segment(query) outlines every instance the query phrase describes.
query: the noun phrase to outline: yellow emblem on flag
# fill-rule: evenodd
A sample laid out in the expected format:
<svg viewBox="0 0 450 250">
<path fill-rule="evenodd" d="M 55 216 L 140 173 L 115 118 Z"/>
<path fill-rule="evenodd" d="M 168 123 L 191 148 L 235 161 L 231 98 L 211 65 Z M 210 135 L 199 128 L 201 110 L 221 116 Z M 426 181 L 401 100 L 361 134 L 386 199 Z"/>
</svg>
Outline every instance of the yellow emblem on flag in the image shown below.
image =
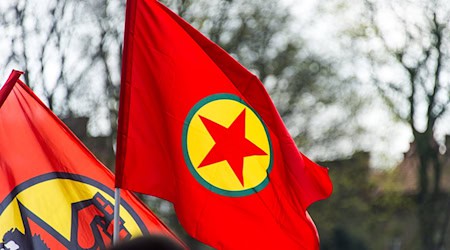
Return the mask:
<svg viewBox="0 0 450 250">
<path fill-rule="evenodd" d="M 183 148 L 187 164 L 191 172 L 200 183 L 212 191 L 229 196 L 245 196 L 261 190 L 268 184 L 268 175 L 272 166 L 272 152 L 269 132 L 257 113 L 239 97 L 229 94 L 216 94 L 203 99 L 193 107 L 186 120 L 183 135 Z"/>
<path fill-rule="evenodd" d="M 113 191 L 108 187 L 90 178 L 74 174 L 56 172 L 38 176 L 27 181 L 18 186 L 0 203 L 0 246 L 5 245 L 15 246 L 21 249 L 104 249 L 112 243 L 113 217 Z M 126 202 L 122 200 L 120 228 L 121 239 L 130 239 L 148 233 L 147 229 L 132 207 Z"/>
</svg>

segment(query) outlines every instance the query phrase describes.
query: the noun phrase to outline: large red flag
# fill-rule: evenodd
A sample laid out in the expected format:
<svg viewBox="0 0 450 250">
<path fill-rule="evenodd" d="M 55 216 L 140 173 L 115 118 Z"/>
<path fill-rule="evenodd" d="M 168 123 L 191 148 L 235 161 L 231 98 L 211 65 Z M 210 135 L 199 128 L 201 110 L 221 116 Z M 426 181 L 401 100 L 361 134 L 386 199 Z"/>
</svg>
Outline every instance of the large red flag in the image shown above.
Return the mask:
<svg viewBox="0 0 450 250">
<path fill-rule="evenodd" d="M 117 187 L 154 195 L 172 201 L 180 221 L 190 235 L 218 249 L 319 249 L 315 226 L 306 214 L 306 209 L 311 203 L 329 196 L 332 188 L 326 169 L 318 166 L 300 153 L 288 132 L 271 100 L 260 81 L 224 51 L 160 3 L 153 0 L 128 0 L 127 4 L 126 25 L 119 122 L 116 182 Z"/>
<path fill-rule="evenodd" d="M 20 72 L 14 71 L 0 92 L 0 249 L 103 249 L 111 243 L 113 228 L 114 178 L 111 172 L 105 168 L 54 114 L 36 97 L 30 89 L 19 80 Z M 160 220 L 129 192 L 122 192 L 120 235 L 121 239 L 128 239 L 145 234 L 161 234 L 176 239 Z"/>
</svg>

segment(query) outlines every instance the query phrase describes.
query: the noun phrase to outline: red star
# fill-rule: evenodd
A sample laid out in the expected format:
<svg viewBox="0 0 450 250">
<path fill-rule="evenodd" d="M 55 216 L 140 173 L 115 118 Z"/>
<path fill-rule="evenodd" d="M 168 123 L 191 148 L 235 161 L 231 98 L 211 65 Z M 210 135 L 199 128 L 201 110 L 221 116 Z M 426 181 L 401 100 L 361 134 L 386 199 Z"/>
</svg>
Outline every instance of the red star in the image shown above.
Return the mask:
<svg viewBox="0 0 450 250">
<path fill-rule="evenodd" d="M 202 122 L 216 143 L 197 168 L 200 168 L 219 162 L 226 160 L 241 183 L 244 187 L 243 168 L 244 157 L 258 155 L 267 155 L 267 153 L 265 152 L 249 140 L 245 138 L 245 107 L 244 109 L 228 128 L 221 125 L 204 117 L 199 116 Z"/>
</svg>

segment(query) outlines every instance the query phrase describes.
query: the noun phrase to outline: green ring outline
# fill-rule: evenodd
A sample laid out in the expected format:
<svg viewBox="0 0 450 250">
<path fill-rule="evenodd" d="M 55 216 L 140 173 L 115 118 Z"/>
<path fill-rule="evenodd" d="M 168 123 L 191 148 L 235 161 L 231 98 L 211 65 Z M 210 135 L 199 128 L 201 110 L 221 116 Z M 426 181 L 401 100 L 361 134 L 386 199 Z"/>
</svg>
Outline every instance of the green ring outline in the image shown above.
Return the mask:
<svg viewBox="0 0 450 250">
<path fill-rule="evenodd" d="M 206 188 L 211 191 L 212 191 L 221 195 L 233 197 L 241 197 L 250 195 L 258 192 L 264 189 L 268 185 L 269 181 L 269 175 L 273 167 L 273 152 L 272 143 L 269 131 L 266 125 L 263 121 L 259 114 L 251 107 L 241 98 L 235 95 L 226 93 L 221 93 L 208 96 L 204 98 L 195 104 L 189 112 L 186 118 L 183 126 L 182 141 L 182 147 L 184 158 L 189 170 L 196 180 Z M 247 189 L 238 191 L 233 191 L 222 189 L 211 184 L 199 175 L 192 163 L 187 149 L 187 132 L 193 118 L 200 108 L 209 103 L 216 100 L 227 100 L 225 99 L 236 101 L 242 104 L 251 110 L 252 110 L 262 124 L 268 139 L 270 155 L 269 166 L 266 171 L 267 174 L 265 179 L 261 183 L 256 186 L 252 188 Z"/>
</svg>

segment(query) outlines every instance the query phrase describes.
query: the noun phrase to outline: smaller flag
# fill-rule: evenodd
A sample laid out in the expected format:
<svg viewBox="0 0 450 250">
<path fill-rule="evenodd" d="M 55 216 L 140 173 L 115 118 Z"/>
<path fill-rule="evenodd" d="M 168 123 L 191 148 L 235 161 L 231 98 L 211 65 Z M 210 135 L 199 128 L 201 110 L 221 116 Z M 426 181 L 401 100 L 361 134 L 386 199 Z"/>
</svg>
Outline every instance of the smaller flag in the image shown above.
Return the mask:
<svg viewBox="0 0 450 250">
<path fill-rule="evenodd" d="M 62 122 L 49 110 L 27 86 L 18 79 L 22 73 L 14 70 L 0 92 L 0 249 L 104 249 L 111 244 L 113 231 L 113 207 L 114 201 L 113 174 L 99 162 Z M 152 234 L 163 235 L 180 242 L 169 229 L 130 192 L 123 191 L 120 212 L 120 238 L 124 240 L 131 239 L 141 235 Z"/>
</svg>

